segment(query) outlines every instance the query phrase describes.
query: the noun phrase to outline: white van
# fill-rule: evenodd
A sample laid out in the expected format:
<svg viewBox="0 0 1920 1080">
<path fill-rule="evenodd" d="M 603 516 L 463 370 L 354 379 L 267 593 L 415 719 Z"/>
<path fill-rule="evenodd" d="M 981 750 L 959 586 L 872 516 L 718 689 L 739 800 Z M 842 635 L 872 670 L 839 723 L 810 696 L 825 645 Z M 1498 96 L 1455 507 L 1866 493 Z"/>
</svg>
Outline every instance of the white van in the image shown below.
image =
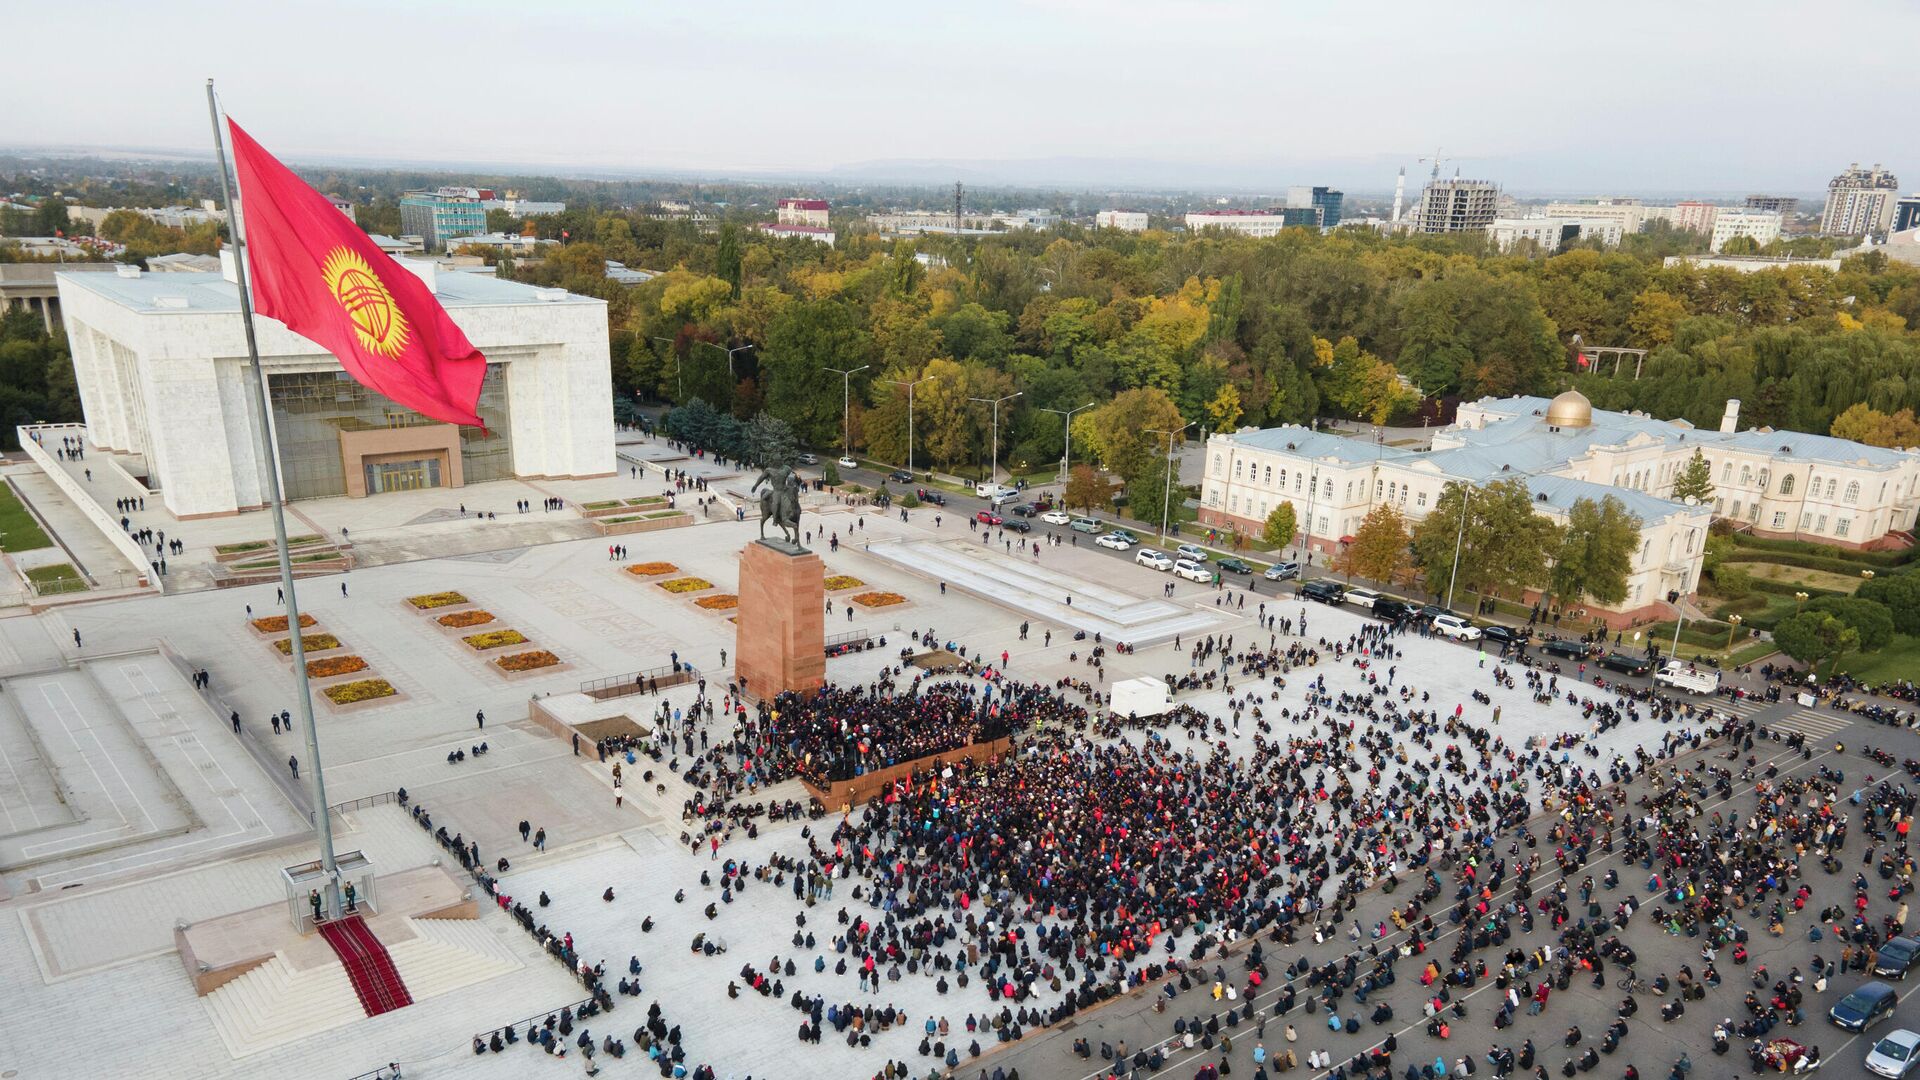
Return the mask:
<svg viewBox="0 0 1920 1080">
<path fill-rule="evenodd" d="M 976 493 L 979 497 L 987 499 L 997 505 L 1010 499 L 1018 494 L 1017 489 L 996 483 L 984 482 L 976 486 Z"/>
<path fill-rule="evenodd" d="M 1720 673 L 1714 669 L 1697 667 L 1681 659 L 1670 659 L 1653 677 L 1656 684 L 1697 694 L 1706 695 L 1716 693 L 1720 686 Z"/>
<path fill-rule="evenodd" d="M 1364 589 L 1350 589 L 1345 592 L 1344 602 L 1371 611 L 1376 603 L 1381 597 L 1378 593 Z"/>
</svg>

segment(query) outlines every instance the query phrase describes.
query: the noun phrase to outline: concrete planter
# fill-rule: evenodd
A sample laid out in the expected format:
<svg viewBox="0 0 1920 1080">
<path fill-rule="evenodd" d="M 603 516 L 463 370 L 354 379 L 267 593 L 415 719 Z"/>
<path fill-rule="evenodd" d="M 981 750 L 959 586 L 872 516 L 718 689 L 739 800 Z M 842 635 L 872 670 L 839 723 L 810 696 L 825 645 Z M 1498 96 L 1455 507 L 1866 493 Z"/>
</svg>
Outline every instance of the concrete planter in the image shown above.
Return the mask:
<svg viewBox="0 0 1920 1080">
<path fill-rule="evenodd" d="M 693 518 L 683 511 L 675 511 L 671 515 L 655 518 L 645 518 L 638 520 L 612 522 L 595 519 L 592 523 L 603 537 L 665 530 L 693 525 Z"/>
</svg>

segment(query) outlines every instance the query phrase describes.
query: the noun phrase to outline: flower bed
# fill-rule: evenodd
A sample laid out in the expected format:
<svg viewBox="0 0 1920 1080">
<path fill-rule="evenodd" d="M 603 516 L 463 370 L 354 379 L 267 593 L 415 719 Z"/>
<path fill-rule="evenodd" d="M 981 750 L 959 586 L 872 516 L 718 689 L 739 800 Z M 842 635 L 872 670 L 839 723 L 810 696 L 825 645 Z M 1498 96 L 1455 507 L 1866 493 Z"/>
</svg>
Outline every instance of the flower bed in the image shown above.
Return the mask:
<svg viewBox="0 0 1920 1080">
<path fill-rule="evenodd" d="M 629 565 L 624 568 L 627 573 L 640 577 L 650 577 L 676 573 L 679 568 L 673 563 L 662 561 L 653 561 Z"/>
<path fill-rule="evenodd" d="M 700 591 L 714 587 L 712 583 L 704 579 L 696 577 L 685 577 L 661 582 L 657 582 L 658 586 L 671 593 L 680 594 Z"/>
<path fill-rule="evenodd" d="M 833 575 L 825 578 L 824 585 L 826 590 L 835 591 L 861 587 L 865 582 L 848 575 Z"/>
<path fill-rule="evenodd" d="M 704 609 L 714 611 L 732 610 L 738 606 L 738 596 L 734 594 L 718 594 L 695 600 L 696 605 Z"/>
<path fill-rule="evenodd" d="M 307 673 L 309 678 L 316 679 L 330 678 L 367 670 L 369 666 L 365 660 L 357 655 L 349 654 L 312 660 L 307 662 Z"/>
<path fill-rule="evenodd" d="M 851 598 L 851 602 L 867 608 L 879 608 L 904 603 L 906 598 L 900 594 L 889 592 L 869 592 L 857 595 Z"/>
<path fill-rule="evenodd" d="M 482 609 L 472 609 L 466 611 L 454 612 L 438 617 L 435 621 L 445 627 L 455 629 L 476 626 L 494 621 L 495 617 L 489 612 Z"/>
<path fill-rule="evenodd" d="M 647 497 L 630 498 L 625 500 L 625 505 L 632 507 L 664 506 L 668 502 L 664 496 L 645 496 Z"/>
<path fill-rule="evenodd" d="M 335 685 L 321 690 L 327 699 L 336 705 L 347 705 L 392 696 L 397 692 L 387 680 L 375 678 L 354 681 Z"/>
<path fill-rule="evenodd" d="M 342 644 L 337 637 L 329 633 L 301 634 L 301 642 L 304 650 L 310 652 L 339 648 Z M 274 646 L 284 656 L 292 656 L 292 638 L 283 638 L 275 641 Z"/>
<path fill-rule="evenodd" d="M 408 597 L 406 602 L 413 607 L 422 611 L 468 603 L 468 598 L 456 591 L 447 591 L 438 593 L 424 594 Z"/>
<path fill-rule="evenodd" d="M 547 650 L 534 650 L 500 657 L 491 662 L 505 672 L 526 672 L 557 665 L 561 662 L 556 655 Z"/>
<path fill-rule="evenodd" d="M 510 645 L 524 644 L 529 640 L 519 631 L 511 629 L 504 629 L 467 636 L 461 639 L 470 647 L 478 651 L 484 651 Z"/>
<path fill-rule="evenodd" d="M 284 615 L 255 618 L 251 624 L 255 629 L 263 633 L 286 633 L 288 629 L 288 617 Z M 303 630 L 315 626 L 315 620 L 310 614 L 302 613 L 299 618 L 299 623 Z"/>
<path fill-rule="evenodd" d="M 614 508 L 622 505 L 621 500 L 605 500 L 582 503 L 581 507 L 586 510 L 602 510 Z"/>
</svg>

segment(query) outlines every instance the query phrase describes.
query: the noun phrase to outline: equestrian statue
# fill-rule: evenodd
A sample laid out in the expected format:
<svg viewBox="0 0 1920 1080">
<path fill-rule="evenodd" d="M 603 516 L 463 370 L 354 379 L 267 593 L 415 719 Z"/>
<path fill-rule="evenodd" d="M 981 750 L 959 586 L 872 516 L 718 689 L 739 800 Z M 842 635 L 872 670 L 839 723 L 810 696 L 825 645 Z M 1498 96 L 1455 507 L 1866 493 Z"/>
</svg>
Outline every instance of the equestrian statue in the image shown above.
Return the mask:
<svg viewBox="0 0 1920 1080">
<path fill-rule="evenodd" d="M 802 482 L 789 464 L 767 464 L 761 471 L 750 491 L 758 491 L 765 484 L 767 489 L 759 493 L 761 511 L 760 530 L 761 539 L 765 540 L 765 526 L 770 519 L 784 532 L 787 541 L 798 548 L 799 542 L 800 495 L 803 488 Z"/>
</svg>

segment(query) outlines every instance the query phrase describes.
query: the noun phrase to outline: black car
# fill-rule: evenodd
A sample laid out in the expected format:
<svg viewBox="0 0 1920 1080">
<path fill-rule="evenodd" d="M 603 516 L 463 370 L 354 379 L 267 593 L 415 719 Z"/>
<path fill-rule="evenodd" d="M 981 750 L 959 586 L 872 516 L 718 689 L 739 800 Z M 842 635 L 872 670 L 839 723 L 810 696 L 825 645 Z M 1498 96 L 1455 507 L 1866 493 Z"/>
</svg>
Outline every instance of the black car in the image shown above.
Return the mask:
<svg viewBox="0 0 1920 1080">
<path fill-rule="evenodd" d="M 1317 579 L 1305 582 L 1299 587 L 1298 595 L 1304 599 L 1309 599 L 1331 605 L 1339 605 L 1344 600 L 1345 590 L 1340 584 L 1324 579 Z"/>
<path fill-rule="evenodd" d="M 1413 605 L 1395 598 L 1382 596 L 1373 603 L 1372 615 L 1390 622 L 1400 622 L 1412 616 L 1417 610 Z"/>
<path fill-rule="evenodd" d="M 1004 520 L 1001 526 L 1007 530 L 1022 533 L 1029 533 L 1032 528 L 1032 524 L 1024 518 L 1018 517 L 1011 517 Z"/>
<path fill-rule="evenodd" d="M 913 481 L 913 476 L 910 472 L 901 469 L 897 469 L 888 474 L 887 480 L 898 483 L 909 483 Z"/>
<path fill-rule="evenodd" d="M 1010 507 L 1012 513 L 1024 518 L 1031 518 L 1043 513 L 1050 509 L 1050 504 L 1039 502 L 1031 502 Z"/>
<path fill-rule="evenodd" d="M 1515 645 L 1524 644 L 1531 636 L 1528 631 L 1497 624 L 1490 624 L 1482 628 L 1482 636 L 1484 640 L 1492 641 Z"/>
<path fill-rule="evenodd" d="M 1438 616 L 1455 614 L 1446 608 L 1438 605 L 1429 604 L 1416 610 L 1413 614 L 1414 620 L 1421 622 L 1429 622 Z"/>
<path fill-rule="evenodd" d="M 1920 957 L 1920 937 L 1900 937 L 1889 940 L 1878 950 L 1872 974 L 1902 980 L 1915 963 L 1916 957 Z"/>
<path fill-rule="evenodd" d="M 1253 574 L 1253 567 L 1241 559 L 1228 557 L 1218 560 L 1214 564 L 1219 571 L 1248 575 Z"/>
<path fill-rule="evenodd" d="M 1861 1032 L 1890 1017 L 1898 1003 L 1897 991 L 1885 982 L 1871 981 L 1861 985 L 1830 1009 L 1830 1021 L 1844 1030 Z"/>
<path fill-rule="evenodd" d="M 1650 673 L 1653 664 L 1647 658 L 1616 652 L 1603 655 L 1598 661 L 1599 666 L 1618 672 L 1639 676 L 1644 676 Z"/>
<path fill-rule="evenodd" d="M 939 506 L 944 506 L 947 500 L 944 494 L 924 488 L 917 488 L 915 492 L 916 498 L 922 503 Z"/>
<path fill-rule="evenodd" d="M 1567 639 L 1555 639 L 1547 642 L 1541 647 L 1543 652 L 1555 656 L 1576 660 L 1584 660 L 1587 654 L 1585 643 Z"/>
</svg>

